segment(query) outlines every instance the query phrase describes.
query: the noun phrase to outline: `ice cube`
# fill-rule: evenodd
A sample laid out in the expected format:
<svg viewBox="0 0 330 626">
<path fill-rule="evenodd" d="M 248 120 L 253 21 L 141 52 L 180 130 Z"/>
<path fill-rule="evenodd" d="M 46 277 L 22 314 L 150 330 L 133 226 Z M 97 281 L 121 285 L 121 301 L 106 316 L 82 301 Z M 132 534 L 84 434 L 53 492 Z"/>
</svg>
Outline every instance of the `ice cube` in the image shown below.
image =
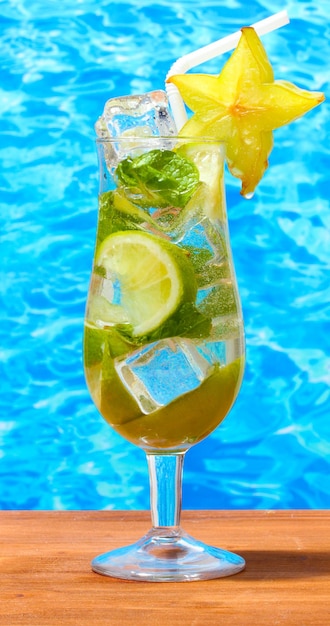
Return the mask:
<svg viewBox="0 0 330 626">
<path fill-rule="evenodd" d="M 196 347 L 193 341 L 188 339 L 176 338 L 174 339 L 165 339 L 147 346 L 125 359 L 121 358 L 115 359 L 115 368 L 123 383 L 135 399 L 143 413 L 148 414 L 169 403 L 184 394 L 198 387 L 208 375 L 212 367 L 210 356 L 202 354 Z"/>
<path fill-rule="evenodd" d="M 159 90 L 140 95 L 130 95 L 111 99 L 106 102 L 103 114 L 96 123 L 95 127 L 98 137 L 105 139 L 110 138 L 117 138 L 123 136 L 172 136 L 177 134 L 175 123 L 169 111 L 167 95 L 165 91 Z"/>
<path fill-rule="evenodd" d="M 114 98 L 107 101 L 102 115 L 95 124 L 96 135 L 101 139 L 127 138 L 125 144 L 115 142 L 104 146 L 104 154 L 107 166 L 110 171 L 117 166 L 119 160 L 128 154 L 133 157 L 141 153 L 141 144 L 138 138 L 158 137 L 171 137 L 177 134 L 175 123 L 169 110 L 168 99 L 165 91 L 158 90 L 139 95 L 133 95 Z M 159 148 L 164 148 L 172 149 L 174 144 L 170 141 L 160 140 Z M 153 143 L 150 149 L 157 147 Z M 144 141 L 144 151 L 147 146 Z"/>
</svg>

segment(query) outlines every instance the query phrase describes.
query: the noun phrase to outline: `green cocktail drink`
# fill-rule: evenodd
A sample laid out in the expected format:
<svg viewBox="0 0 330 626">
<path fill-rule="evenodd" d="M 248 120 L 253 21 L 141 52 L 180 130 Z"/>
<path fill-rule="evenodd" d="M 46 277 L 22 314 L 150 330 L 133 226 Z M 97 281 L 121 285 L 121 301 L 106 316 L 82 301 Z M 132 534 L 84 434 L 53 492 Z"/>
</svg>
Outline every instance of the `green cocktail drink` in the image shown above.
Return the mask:
<svg viewBox="0 0 330 626">
<path fill-rule="evenodd" d="M 245 562 L 240 556 L 202 543 L 187 535 L 180 527 L 182 465 L 185 452 L 215 429 L 229 412 L 239 391 L 244 369 L 244 341 L 241 309 L 230 248 L 223 181 L 223 166 L 226 158 L 231 173 L 242 180 L 242 194 L 250 198 L 265 172 L 272 146 L 272 130 L 298 117 L 321 102 L 324 94 L 308 92 L 283 81 L 276 81 L 265 51 L 253 28 L 244 29 L 238 46 L 218 77 L 203 75 L 171 75 L 168 81 L 177 87 L 194 114 L 179 132 L 155 133 L 153 124 L 157 115 L 160 129 L 166 116 L 162 92 L 140 96 L 147 106 L 144 122 L 118 130 L 117 110 L 124 104 L 133 117 L 138 117 L 139 97 L 126 97 L 107 103 L 104 117 L 98 127 L 98 148 L 101 182 L 96 246 L 85 320 L 84 353 L 86 379 L 94 402 L 101 414 L 117 432 L 146 451 L 150 478 L 152 526 L 150 531 L 136 543 L 96 557 L 92 563 L 93 570 L 102 574 L 126 579 L 171 582 L 209 579 L 235 574 L 244 568 Z M 151 95 L 157 107 L 151 111 L 147 108 Z"/>
<path fill-rule="evenodd" d="M 99 142 L 99 154 L 103 172 L 104 155 L 108 162 L 106 185 L 113 188 L 101 192 L 96 251 L 85 325 L 85 359 L 86 377 L 91 394 L 98 409 L 111 426 L 127 439 L 149 451 L 174 451 L 185 450 L 209 434 L 226 416 L 238 393 L 244 366 L 244 348 L 242 315 L 231 256 L 222 183 L 223 146 L 213 141 L 197 141 L 184 139 L 138 139 L 121 141 L 121 159 L 112 166 L 108 156 L 110 142 Z"/>
</svg>

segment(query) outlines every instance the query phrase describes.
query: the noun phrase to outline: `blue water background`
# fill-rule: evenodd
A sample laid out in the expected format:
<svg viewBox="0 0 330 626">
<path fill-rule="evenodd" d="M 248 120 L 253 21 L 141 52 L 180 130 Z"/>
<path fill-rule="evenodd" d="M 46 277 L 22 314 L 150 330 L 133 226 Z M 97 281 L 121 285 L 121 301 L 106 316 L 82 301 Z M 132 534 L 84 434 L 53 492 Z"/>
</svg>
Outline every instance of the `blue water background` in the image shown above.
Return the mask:
<svg viewBox="0 0 330 626">
<path fill-rule="evenodd" d="M 107 509 L 148 508 L 147 470 L 143 452 L 116 435 L 97 413 L 86 390 L 81 361 L 81 340 L 84 308 L 92 259 L 97 212 L 98 178 L 93 126 L 108 97 L 163 88 L 164 75 L 177 57 L 284 8 L 279 0 L 230 0 L 148 1 L 0 0 L 1 81 L 0 85 L 1 293 L 0 507 L 4 509 Z M 251 202 L 240 198 L 236 181 L 228 179 L 228 200 L 231 236 L 246 324 L 247 346 L 247 368 L 242 391 L 229 417 L 210 437 L 187 453 L 183 501 L 186 508 L 328 508 L 330 503 L 329 302 L 330 217 L 329 208 L 329 103 L 325 103 L 289 127 L 276 131 L 270 167 Z M 302 87 L 329 92 L 330 25 L 328 0 L 287 0 L 291 25 L 263 38 L 277 78 L 289 79 Z M 209 63 L 206 71 L 219 72 L 224 58 Z"/>
</svg>

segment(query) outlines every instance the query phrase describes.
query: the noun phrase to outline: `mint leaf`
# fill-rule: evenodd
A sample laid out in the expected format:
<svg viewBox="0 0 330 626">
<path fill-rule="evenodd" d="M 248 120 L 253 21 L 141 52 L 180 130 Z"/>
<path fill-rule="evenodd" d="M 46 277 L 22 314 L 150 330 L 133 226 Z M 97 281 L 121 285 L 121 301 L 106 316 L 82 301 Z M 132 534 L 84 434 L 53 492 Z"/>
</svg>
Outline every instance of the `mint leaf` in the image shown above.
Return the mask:
<svg viewBox="0 0 330 626">
<path fill-rule="evenodd" d="M 119 230 L 127 230 L 131 228 L 136 228 L 136 224 L 128 217 L 115 209 L 114 204 L 114 191 L 109 191 L 100 195 L 99 200 L 99 214 L 97 236 L 97 243 L 99 244 L 109 235 Z"/>
<path fill-rule="evenodd" d="M 177 316 L 177 331 L 176 335 L 192 338 L 204 338 L 210 335 L 212 322 L 211 318 L 200 312 L 193 303 L 185 303 L 179 310 Z"/>
<path fill-rule="evenodd" d="M 114 191 L 105 192 L 99 196 L 99 213 L 97 235 L 97 242 L 98 246 L 108 235 L 118 231 L 139 229 L 142 224 L 146 222 L 156 225 L 147 212 L 135 205 L 127 198 L 116 190 Z"/>
<path fill-rule="evenodd" d="M 84 358 L 86 367 L 91 367 L 101 362 L 106 348 L 113 359 L 119 356 L 123 356 L 139 345 L 132 337 L 132 327 L 128 325 L 119 324 L 114 327 L 103 329 L 85 325 L 84 338 Z"/>
<path fill-rule="evenodd" d="M 199 172 L 194 163 L 174 152 L 167 150 L 153 150 L 134 158 L 128 157 L 119 164 L 115 172 L 115 177 L 119 185 L 124 187 L 126 196 L 145 208 L 156 207 L 163 208 L 169 206 L 184 207 L 192 196 L 199 182 Z"/>
<path fill-rule="evenodd" d="M 142 344 L 145 343 L 157 341 L 170 337 L 203 338 L 209 336 L 212 322 L 210 317 L 208 317 L 199 311 L 193 303 L 184 303 L 175 314 L 168 319 L 158 328 L 151 333 L 139 338 Z"/>
<path fill-rule="evenodd" d="M 168 319 L 158 328 L 152 332 L 138 338 L 133 336 L 133 328 L 128 324 L 116 324 L 111 330 L 101 331 L 106 334 L 105 340 L 110 350 L 110 354 L 114 357 L 123 355 L 143 345 L 171 337 L 202 338 L 209 337 L 212 323 L 211 318 L 200 312 L 193 303 L 184 303 L 173 316 Z"/>
</svg>

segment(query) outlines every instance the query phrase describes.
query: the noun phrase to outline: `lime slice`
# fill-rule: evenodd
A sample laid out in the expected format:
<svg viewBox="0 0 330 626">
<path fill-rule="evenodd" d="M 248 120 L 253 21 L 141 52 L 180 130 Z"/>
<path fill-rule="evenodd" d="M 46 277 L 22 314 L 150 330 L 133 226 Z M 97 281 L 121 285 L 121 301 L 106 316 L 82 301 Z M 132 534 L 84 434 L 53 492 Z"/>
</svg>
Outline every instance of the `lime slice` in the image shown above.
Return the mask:
<svg viewBox="0 0 330 626">
<path fill-rule="evenodd" d="M 128 322 L 127 316 L 121 306 L 111 303 L 108 299 L 103 296 L 93 296 L 88 304 L 87 315 L 88 319 L 97 326 L 102 327 L 108 324 L 119 324 Z"/>
<path fill-rule="evenodd" d="M 192 160 L 199 170 L 200 180 L 204 185 L 203 191 L 204 195 L 204 200 L 203 205 L 205 214 L 208 218 L 226 220 L 226 205 L 224 189 L 224 164 L 225 156 L 224 145 L 220 146 L 212 143 L 206 146 L 202 143 L 197 142 L 184 144 L 178 148 L 177 152 L 188 159 Z"/>
<path fill-rule="evenodd" d="M 101 245 L 96 258 L 96 264 L 105 268 L 107 275 L 119 289 L 119 303 L 116 295 L 116 305 L 122 307 L 129 323 L 133 326 L 133 336 L 141 336 L 153 331 L 163 324 L 183 303 L 195 301 L 197 287 L 193 268 L 187 253 L 170 242 L 154 235 L 139 231 L 120 231 L 107 237 Z"/>
</svg>

